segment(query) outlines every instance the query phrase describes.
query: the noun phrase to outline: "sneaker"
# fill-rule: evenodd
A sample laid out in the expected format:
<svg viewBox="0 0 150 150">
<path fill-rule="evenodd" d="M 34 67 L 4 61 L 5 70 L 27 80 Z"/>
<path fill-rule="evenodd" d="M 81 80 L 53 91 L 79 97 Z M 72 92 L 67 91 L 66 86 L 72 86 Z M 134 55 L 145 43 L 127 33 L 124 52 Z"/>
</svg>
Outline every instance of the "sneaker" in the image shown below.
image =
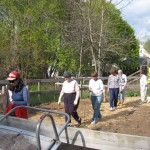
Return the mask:
<svg viewBox="0 0 150 150">
<path fill-rule="evenodd" d="M 113 111 L 113 107 L 109 107 L 111 108 L 108 110 Z"/>
<path fill-rule="evenodd" d="M 113 110 L 116 110 L 117 108 L 118 107 L 114 107 Z"/>
<path fill-rule="evenodd" d="M 97 124 L 96 123 L 95 119 L 94 121 L 91 122 L 91 125 Z"/>
<path fill-rule="evenodd" d="M 97 119 L 97 121 L 101 121 L 102 119 L 102 117 L 101 117 Z"/>
<path fill-rule="evenodd" d="M 69 123 L 68 122 L 67 127 L 71 127 L 71 124 Z"/>
<path fill-rule="evenodd" d="M 78 123 L 79 124 L 81 124 L 82 120 L 83 119 L 79 118 Z"/>
<path fill-rule="evenodd" d="M 142 101 L 138 104 L 142 105 L 144 102 Z"/>
</svg>

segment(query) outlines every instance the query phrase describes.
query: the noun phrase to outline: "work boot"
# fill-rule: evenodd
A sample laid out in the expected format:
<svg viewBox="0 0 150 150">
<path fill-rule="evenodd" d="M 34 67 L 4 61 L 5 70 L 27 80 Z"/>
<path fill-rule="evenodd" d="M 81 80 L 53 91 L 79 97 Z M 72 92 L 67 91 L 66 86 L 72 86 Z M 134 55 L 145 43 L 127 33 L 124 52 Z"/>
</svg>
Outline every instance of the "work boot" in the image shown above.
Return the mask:
<svg viewBox="0 0 150 150">
<path fill-rule="evenodd" d="M 121 103 L 121 101 L 118 101 L 117 105 L 118 107 Z"/>
<path fill-rule="evenodd" d="M 123 102 L 121 100 L 120 104 L 121 108 L 123 106 Z"/>
</svg>

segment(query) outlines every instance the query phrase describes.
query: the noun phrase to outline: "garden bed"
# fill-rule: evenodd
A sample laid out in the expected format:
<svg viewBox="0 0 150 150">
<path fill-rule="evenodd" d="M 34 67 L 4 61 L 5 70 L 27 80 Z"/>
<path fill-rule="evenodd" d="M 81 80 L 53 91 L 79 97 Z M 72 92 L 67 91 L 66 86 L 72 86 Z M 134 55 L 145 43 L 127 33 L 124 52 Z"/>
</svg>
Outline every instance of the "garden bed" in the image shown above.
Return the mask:
<svg viewBox="0 0 150 150">
<path fill-rule="evenodd" d="M 104 131 L 118 133 L 122 133 L 135 135 L 144 136 L 150 136 L 150 103 L 145 103 L 141 105 L 139 104 L 140 100 L 140 97 L 127 97 L 123 106 L 124 107 L 119 107 L 114 111 L 110 111 L 109 108 L 109 103 L 102 103 L 101 110 L 102 116 L 102 120 L 98 122 L 98 123 L 94 125 L 90 125 L 93 112 L 90 100 L 88 99 L 81 99 L 81 100 L 78 111 L 79 115 L 82 117 L 82 123 L 79 128 L 86 128 L 94 130 Z M 64 111 L 64 108 L 63 101 L 60 106 L 56 102 L 52 102 L 52 103 L 40 105 L 39 107 L 41 108 L 52 109 L 60 111 Z M 34 120 L 38 120 L 42 114 L 43 113 L 37 112 L 32 112 L 34 111 L 30 112 L 30 116 L 29 119 Z M 56 124 L 62 125 L 64 122 L 64 116 L 56 115 L 54 115 Z M 72 126 L 77 126 L 77 124 L 72 118 Z M 48 122 L 49 120 L 50 119 L 46 120 Z"/>
</svg>

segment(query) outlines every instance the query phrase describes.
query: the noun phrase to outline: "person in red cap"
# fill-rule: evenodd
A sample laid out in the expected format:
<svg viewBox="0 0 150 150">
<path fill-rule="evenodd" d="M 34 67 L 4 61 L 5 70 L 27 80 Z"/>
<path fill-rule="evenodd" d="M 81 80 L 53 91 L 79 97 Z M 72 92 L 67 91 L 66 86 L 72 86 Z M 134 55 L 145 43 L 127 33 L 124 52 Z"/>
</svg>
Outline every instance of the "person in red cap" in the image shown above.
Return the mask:
<svg viewBox="0 0 150 150">
<path fill-rule="evenodd" d="M 8 113 L 11 109 L 17 106 L 24 105 L 25 107 L 28 103 L 29 99 L 29 94 L 28 90 L 23 81 L 20 77 L 20 73 L 16 71 L 12 71 L 8 76 L 6 80 L 10 81 L 9 82 L 8 88 L 9 90 L 8 89 L 9 95 L 9 104 L 4 114 Z M 28 118 L 27 108 L 19 108 L 14 111 L 13 116 L 26 119 Z"/>
</svg>

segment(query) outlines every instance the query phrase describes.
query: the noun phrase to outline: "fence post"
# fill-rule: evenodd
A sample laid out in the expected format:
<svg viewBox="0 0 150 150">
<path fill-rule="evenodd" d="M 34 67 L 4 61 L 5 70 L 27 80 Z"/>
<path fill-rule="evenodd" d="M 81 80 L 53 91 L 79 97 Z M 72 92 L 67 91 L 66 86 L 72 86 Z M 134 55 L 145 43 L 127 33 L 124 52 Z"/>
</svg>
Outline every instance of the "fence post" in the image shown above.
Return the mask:
<svg viewBox="0 0 150 150">
<path fill-rule="evenodd" d="M 40 102 L 40 97 L 41 85 L 41 80 L 39 80 L 38 83 L 38 98 Z"/>
<path fill-rule="evenodd" d="M 80 82 L 81 96 L 82 99 L 83 93 L 83 79 L 81 79 Z"/>
<path fill-rule="evenodd" d="M 7 86 L 2 86 L 2 93 L 3 97 L 2 95 L 3 108 L 3 113 L 5 111 L 8 105 L 8 93 Z"/>
<path fill-rule="evenodd" d="M 38 81 L 38 91 L 40 91 L 41 87 L 41 81 Z"/>
</svg>

